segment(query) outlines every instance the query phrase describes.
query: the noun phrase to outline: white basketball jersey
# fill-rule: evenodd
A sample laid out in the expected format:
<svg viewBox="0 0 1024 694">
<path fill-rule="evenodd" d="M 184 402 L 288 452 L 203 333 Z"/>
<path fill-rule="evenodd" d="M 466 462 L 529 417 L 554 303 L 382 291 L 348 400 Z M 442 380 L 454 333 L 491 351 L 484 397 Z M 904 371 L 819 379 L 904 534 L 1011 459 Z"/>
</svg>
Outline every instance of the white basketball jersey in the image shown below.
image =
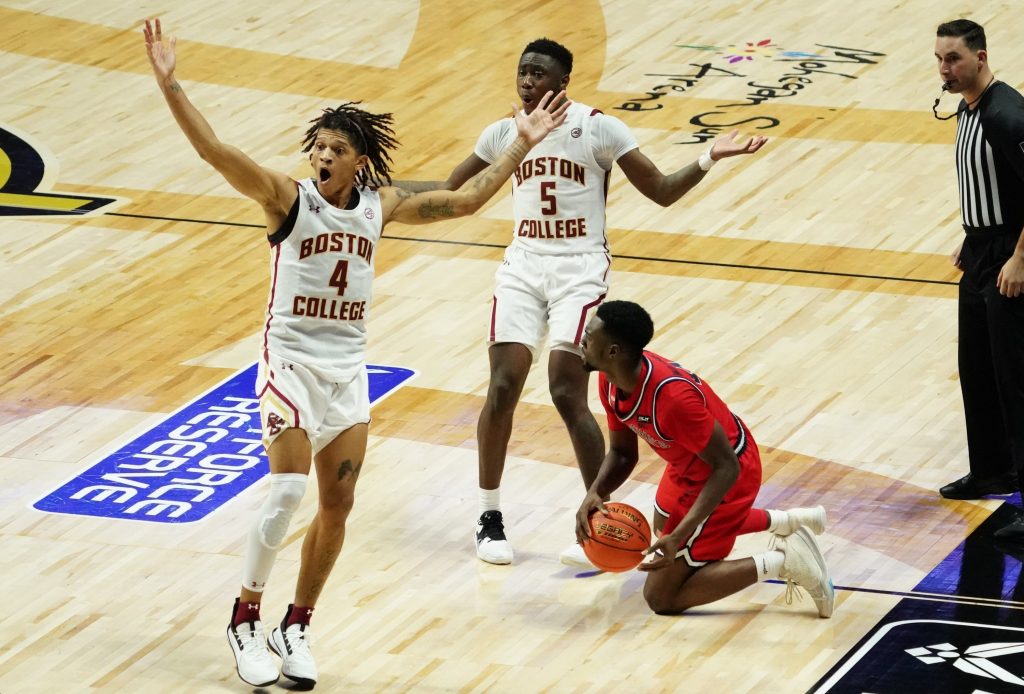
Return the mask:
<svg viewBox="0 0 1024 694">
<path fill-rule="evenodd" d="M 611 163 L 638 145 L 622 122 L 581 103 L 573 103 L 568 109 L 565 122 L 550 133 L 528 153 L 513 175 L 513 201 L 515 220 L 512 245 L 534 253 L 553 254 L 608 252 L 605 219 L 605 208 Z M 494 123 L 486 129 L 477 143 L 476 155 L 492 163 L 517 136 L 514 122 L 511 118 Z"/>
<path fill-rule="evenodd" d="M 264 350 L 317 371 L 325 378 L 339 382 L 348 381 L 364 363 L 366 340 L 365 322 L 371 301 L 375 250 L 382 233 L 382 215 L 379 192 L 366 188 L 356 188 L 360 198 L 355 210 L 344 210 L 333 206 L 320 195 L 313 178 L 298 182 L 298 199 L 282 229 L 271 236 L 270 290 L 264 337 Z"/>
</svg>

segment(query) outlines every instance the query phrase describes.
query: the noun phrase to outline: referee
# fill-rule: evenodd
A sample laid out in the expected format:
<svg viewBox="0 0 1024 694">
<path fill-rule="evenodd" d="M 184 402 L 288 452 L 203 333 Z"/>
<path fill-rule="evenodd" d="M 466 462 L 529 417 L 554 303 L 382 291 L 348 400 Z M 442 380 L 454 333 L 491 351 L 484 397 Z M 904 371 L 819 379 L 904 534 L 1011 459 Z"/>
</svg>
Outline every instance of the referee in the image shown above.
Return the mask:
<svg viewBox="0 0 1024 694">
<path fill-rule="evenodd" d="M 996 80 L 989 66 L 984 28 L 971 20 L 959 19 L 938 26 L 935 53 L 944 90 L 962 96 L 957 112 L 956 163 L 962 223 L 967 235 L 950 258 L 963 273 L 959 285 L 959 373 L 966 420 L 970 473 L 939 490 L 948 499 L 975 499 L 988 494 L 1008 494 L 1020 489 L 1024 471 L 1024 296 L 1024 167 L 1024 97 L 1015 88 Z M 995 533 L 1000 539 L 1024 543 L 1024 519 L 1019 518 Z"/>
</svg>

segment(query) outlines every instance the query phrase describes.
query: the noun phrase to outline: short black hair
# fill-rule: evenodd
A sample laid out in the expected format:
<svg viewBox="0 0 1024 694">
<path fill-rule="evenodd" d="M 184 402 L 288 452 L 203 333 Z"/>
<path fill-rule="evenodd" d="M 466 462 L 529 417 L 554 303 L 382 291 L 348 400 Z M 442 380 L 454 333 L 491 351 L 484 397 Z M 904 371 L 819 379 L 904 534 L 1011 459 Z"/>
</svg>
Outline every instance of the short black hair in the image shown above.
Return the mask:
<svg viewBox="0 0 1024 694">
<path fill-rule="evenodd" d="M 937 37 L 962 37 L 967 48 L 974 52 L 981 50 L 987 50 L 987 43 L 984 28 L 975 22 L 967 19 L 958 19 L 938 25 L 937 32 Z"/>
<path fill-rule="evenodd" d="M 390 168 L 391 158 L 389 150 L 395 149 L 399 144 L 391 127 L 394 118 L 391 113 L 374 114 L 357 107 L 359 101 L 343 103 L 336 108 L 324 108 L 320 116 L 308 121 L 312 124 L 305 134 L 302 151 L 309 152 L 312 148 L 320 129 L 334 130 L 346 134 L 357 152 L 368 157 L 371 166 L 360 169 L 356 176 L 356 183 L 361 186 L 381 186 L 391 184 Z"/>
<path fill-rule="evenodd" d="M 613 300 L 601 304 L 596 311 L 596 316 L 602 320 L 604 331 L 615 341 L 625 348 L 634 358 L 639 359 L 643 350 L 652 339 L 654 330 L 653 322 L 648 312 L 639 305 L 631 301 Z"/>
<path fill-rule="evenodd" d="M 529 43 L 524 49 L 521 55 L 529 53 L 537 53 L 550 57 L 559 63 L 566 75 L 571 74 L 573 63 L 573 55 L 568 49 L 559 43 L 547 38 L 540 38 Z"/>
</svg>

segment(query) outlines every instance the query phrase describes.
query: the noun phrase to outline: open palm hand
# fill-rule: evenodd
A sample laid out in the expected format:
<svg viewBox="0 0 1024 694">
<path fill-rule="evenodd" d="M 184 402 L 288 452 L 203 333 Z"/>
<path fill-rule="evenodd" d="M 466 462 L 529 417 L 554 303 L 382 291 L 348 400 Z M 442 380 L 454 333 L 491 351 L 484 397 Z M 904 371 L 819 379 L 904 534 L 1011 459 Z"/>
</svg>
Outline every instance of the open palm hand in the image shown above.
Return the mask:
<svg viewBox="0 0 1024 694">
<path fill-rule="evenodd" d="M 152 25 L 149 19 L 145 20 L 144 36 L 148 57 L 155 74 L 161 80 L 168 78 L 174 71 L 176 63 L 175 48 L 176 38 L 172 36 L 166 45 L 163 40 L 160 20 L 156 18 Z"/>
<path fill-rule="evenodd" d="M 745 141 L 737 141 L 739 130 L 737 129 L 715 140 L 711 152 L 712 159 L 717 160 L 743 154 L 751 154 L 757 152 L 769 139 L 763 136 L 755 136 Z"/>
<path fill-rule="evenodd" d="M 544 96 L 533 111 L 528 115 L 524 114 L 513 105 L 513 116 L 517 126 L 518 134 L 526 140 L 531 147 L 541 141 L 550 132 L 564 122 L 567 110 L 572 101 L 566 100 L 564 90 L 555 95 L 549 91 Z"/>
</svg>

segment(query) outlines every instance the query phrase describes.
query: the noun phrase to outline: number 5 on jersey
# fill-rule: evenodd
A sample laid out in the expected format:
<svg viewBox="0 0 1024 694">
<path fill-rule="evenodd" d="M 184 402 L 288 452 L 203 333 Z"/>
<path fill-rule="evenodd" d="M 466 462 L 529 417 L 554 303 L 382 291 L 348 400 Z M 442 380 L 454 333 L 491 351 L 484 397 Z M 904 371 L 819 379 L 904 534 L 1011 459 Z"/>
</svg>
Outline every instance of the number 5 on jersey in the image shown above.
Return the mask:
<svg viewBox="0 0 1024 694">
<path fill-rule="evenodd" d="M 542 204 L 540 210 L 542 214 L 549 215 L 557 214 L 557 201 L 555 193 L 556 181 L 542 181 L 540 184 L 540 197 Z"/>
</svg>

